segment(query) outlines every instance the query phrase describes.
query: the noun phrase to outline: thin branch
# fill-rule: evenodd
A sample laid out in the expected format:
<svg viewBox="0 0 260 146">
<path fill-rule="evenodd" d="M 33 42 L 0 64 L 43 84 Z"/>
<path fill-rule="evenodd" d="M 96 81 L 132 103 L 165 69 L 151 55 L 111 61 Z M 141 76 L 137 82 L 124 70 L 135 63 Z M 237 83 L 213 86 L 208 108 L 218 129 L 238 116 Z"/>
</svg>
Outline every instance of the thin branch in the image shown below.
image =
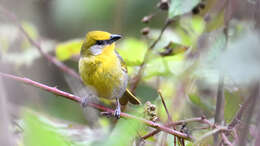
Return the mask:
<svg viewBox="0 0 260 146">
<path fill-rule="evenodd" d="M 19 22 L 14 14 L 10 12 L 6 9 L 0 5 L 0 12 L 3 14 L 17 26 L 22 33 L 27 39 L 30 43 L 32 45 L 36 47 L 42 56 L 46 58 L 49 62 L 54 64 L 55 65 L 61 70 L 66 73 L 67 73 L 72 76 L 80 80 L 81 80 L 80 76 L 72 69 L 67 66 L 60 61 L 58 60 L 54 57 L 44 52 L 40 44 L 33 40 L 25 30 L 21 24 Z"/>
<path fill-rule="evenodd" d="M 196 118 L 185 119 L 187 120 L 182 120 L 174 122 L 168 123 L 164 126 L 168 127 L 172 127 L 173 126 L 185 124 L 185 123 L 198 122 L 205 124 L 209 125 L 208 126 L 208 128 L 212 128 L 216 126 L 213 124 L 208 120 L 204 117 L 194 117 Z M 161 131 L 160 129 L 157 129 L 143 136 L 141 139 L 146 139 L 155 135 Z"/>
<path fill-rule="evenodd" d="M 158 37 L 152 44 L 148 49 L 144 57 L 143 63 L 140 65 L 140 69 L 138 71 L 137 75 L 133 78 L 133 82 L 131 84 L 131 88 L 130 88 L 132 92 L 135 90 L 140 81 L 142 77 L 143 72 L 145 68 L 145 65 L 147 61 L 149 53 L 154 48 L 161 38 L 166 29 L 173 21 L 174 20 L 167 20 L 165 24 L 161 30 L 159 35 Z"/>
<path fill-rule="evenodd" d="M 207 133 L 202 136 L 196 141 L 195 141 L 194 145 L 199 145 L 199 143 L 208 137 L 218 133 L 222 131 L 226 131 L 228 129 L 225 127 L 218 127 L 220 128 L 215 128 L 215 129 Z"/>
<path fill-rule="evenodd" d="M 225 145 L 232 146 L 232 144 L 228 139 L 224 132 L 223 133 L 222 131 L 221 136 Z"/>
<path fill-rule="evenodd" d="M 160 90 L 156 91 L 158 92 L 160 97 L 161 97 L 161 102 L 162 100 L 163 105 L 168 117 L 167 122 L 168 123 L 172 122 L 172 118 L 171 115 L 170 115 L 167 107 L 164 99 Z M 165 136 L 165 142 L 167 139 L 167 133 Z M 177 130 L 175 129 L 177 128 L 173 127 L 174 130 Z M 160 144 L 163 145 L 164 145 L 164 143 Z M 180 139 L 182 138 L 177 138 Z"/>
<path fill-rule="evenodd" d="M 247 98 L 241 106 L 232 120 L 229 124 L 227 128 L 231 131 L 225 132 L 226 136 L 229 136 L 233 130 L 235 141 L 239 139 L 240 140 L 237 136 L 237 131 L 236 133 L 235 127 L 240 123 L 242 116 L 248 107 L 249 107 L 250 103 L 252 103 L 254 104 L 255 102 L 253 103 L 254 98 L 256 98 L 257 95 L 255 94 L 258 94 L 259 97 L 259 93 L 256 93 L 257 91 L 255 90 L 260 90 L 255 88 L 257 87 L 254 87 L 254 88 L 251 95 Z M 255 86 L 259 87 L 259 83 L 258 85 Z M 251 107 L 253 106 L 254 108 L 254 105 L 251 106 Z M 245 131 L 242 132 L 245 133 Z M 223 142 L 223 139 L 222 140 Z"/>
<path fill-rule="evenodd" d="M 252 96 L 253 98 L 250 106 L 248 112 L 247 110 L 247 115 L 245 119 L 246 119 L 245 123 L 242 128 L 240 137 L 239 138 L 239 146 L 245 146 L 246 144 L 246 140 L 248 136 L 250 124 L 255 108 L 257 100 L 259 97 L 260 96 L 259 83 L 258 83 L 253 87 Z"/>
<path fill-rule="evenodd" d="M 24 78 L 8 74 L 2 73 L 0 71 L 0 76 L 4 77 L 5 78 L 12 79 L 26 84 L 40 88 L 54 94 L 71 100 L 76 102 L 81 103 L 81 98 L 78 96 L 65 92 L 60 90 L 55 87 L 50 87 L 48 86 L 37 82 L 29 79 L 28 78 Z M 136 116 L 121 112 L 120 117 L 121 117 L 138 120 L 139 121 L 149 126 L 160 130 L 175 136 L 180 137 L 186 140 L 193 141 L 193 138 L 190 136 L 184 133 L 174 130 L 162 125 Z M 88 102 L 88 106 L 92 107 L 99 110 L 112 113 L 115 111 L 111 109 L 95 103 Z"/>
<path fill-rule="evenodd" d="M 241 106 L 239 110 L 234 117 L 228 126 L 228 129 L 233 129 L 241 120 L 243 114 L 248 107 L 254 97 L 252 96 L 251 96 L 246 99 L 246 100 Z"/>
<path fill-rule="evenodd" d="M 223 119 L 224 113 L 224 100 L 225 102 L 224 97 L 224 78 L 222 74 L 221 74 L 219 78 L 218 88 L 217 93 L 217 101 L 216 105 L 215 118 L 215 124 L 220 124 Z M 216 144 L 218 140 L 218 135 L 214 135 L 214 143 Z"/>
<path fill-rule="evenodd" d="M 215 124 L 220 124 L 220 123 L 223 119 L 223 113 L 224 97 L 224 80 L 223 75 L 220 75 L 218 86 L 217 97 L 216 109 L 215 114 Z"/>
<path fill-rule="evenodd" d="M 168 122 L 171 122 L 172 120 L 171 115 L 170 115 L 167 107 L 161 92 L 159 89 L 158 92 L 161 98 L 161 100 L 163 104 L 163 105 L 168 117 Z"/>
</svg>

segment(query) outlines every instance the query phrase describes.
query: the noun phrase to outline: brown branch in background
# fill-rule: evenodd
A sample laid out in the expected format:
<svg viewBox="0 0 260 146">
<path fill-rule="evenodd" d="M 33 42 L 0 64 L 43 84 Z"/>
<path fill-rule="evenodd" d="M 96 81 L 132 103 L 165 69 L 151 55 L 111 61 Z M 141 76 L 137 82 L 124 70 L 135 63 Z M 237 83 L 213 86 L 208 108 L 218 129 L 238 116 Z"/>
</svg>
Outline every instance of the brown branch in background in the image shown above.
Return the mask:
<svg viewBox="0 0 260 146">
<path fill-rule="evenodd" d="M 254 111 L 256 103 L 258 98 L 260 98 L 259 95 L 260 97 L 260 89 L 259 91 L 260 86 L 258 82 L 253 88 L 252 95 L 252 97 L 251 106 L 250 106 L 245 119 L 246 119 L 245 124 L 243 124 L 240 137 L 239 138 L 239 146 L 245 146 L 246 144 L 246 140 L 248 137 L 249 129 L 251 120 L 253 116 Z"/>
<path fill-rule="evenodd" d="M 223 133 L 222 131 L 221 136 L 223 140 L 223 143 L 228 146 L 232 146 L 232 143 L 229 141 L 224 132 Z"/>
<path fill-rule="evenodd" d="M 217 100 L 216 106 L 215 119 L 215 124 L 219 124 L 223 121 L 224 117 L 224 107 L 225 103 L 224 88 L 224 75 L 220 73 L 219 84 L 218 82 Z M 228 33 L 229 29 L 229 23 L 232 17 L 233 8 L 232 7 L 233 5 L 232 0 L 225 0 L 223 7 L 225 9 L 224 16 L 224 30 L 223 30 L 225 37 L 226 41 L 225 42 L 225 48 L 223 49 L 226 49 L 228 45 L 229 37 Z M 218 134 L 214 135 L 214 143 L 217 144 L 218 142 Z M 223 139 L 223 135 L 222 133 L 222 138 L 221 142 L 222 142 L 226 141 Z M 224 135 L 225 137 L 225 134 Z"/>
<path fill-rule="evenodd" d="M 260 144 L 260 123 L 258 122 L 256 124 L 256 131 L 255 138 L 256 136 L 255 141 L 255 146 Z M 259 121 L 260 121 L 260 112 L 257 113 L 256 121 Z M 259 101 L 258 99 L 258 103 L 259 105 Z"/>
<path fill-rule="evenodd" d="M 167 124 L 168 123 L 172 122 L 172 118 L 169 112 L 164 99 L 162 95 L 161 90 L 156 91 L 158 92 L 162 102 L 168 118 L 167 120 Z M 165 142 L 167 139 L 167 135 L 165 135 Z M 175 127 L 175 125 L 173 129 L 176 130 Z M 177 138 L 180 139 L 182 138 Z M 161 145 L 163 145 L 162 143 Z"/>
<path fill-rule="evenodd" d="M 216 126 L 213 124 L 203 116 L 204 117 L 198 117 L 187 119 L 174 122 L 168 123 L 164 126 L 169 127 L 180 125 L 186 124 L 184 123 L 198 122 L 208 125 L 208 128 L 213 128 Z M 162 130 L 157 129 L 143 136 L 141 139 L 146 139 L 150 137 L 155 135 L 161 131 Z"/>
<path fill-rule="evenodd" d="M 149 53 L 154 48 L 161 38 L 166 29 L 173 21 L 174 20 L 167 20 L 165 24 L 161 30 L 159 35 L 158 37 L 152 44 L 148 49 L 145 55 L 144 54 L 144 59 L 142 64 L 141 64 L 137 74 L 133 79 L 132 83 L 131 84 L 130 90 L 133 92 L 134 92 L 142 77 L 143 72 L 145 68 L 145 65 L 147 61 Z"/>
<path fill-rule="evenodd" d="M 218 86 L 217 97 L 216 109 L 215 114 L 215 124 L 220 124 L 223 119 L 224 111 L 223 107 L 224 105 L 224 79 L 223 75 L 220 75 Z"/>
<path fill-rule="evenodd" d="M 228 129 L 232 129 L 235 128 L 236 125 L 240 123 L 241 119 L 243 114 L 250 104 L 254 97 L 252 96 L 251 96 L 246 99 L 246 100 L 241 106 L 239 110 L 234 117 L 228 126 Z"/>
<path fill-rule="evenodd" d="M 215 114 L 215 124 L 221 124 L 222 120 L 223 122 L 224 112 L 224 100 L 225 102 L 224 97 L 224 79 L 223 75 L 220 75 L 219 80 L 218 86 L 217 97 L 216 109 Z M 218 135 L 216 135 L 218 134 L 214 135 L 214 143 L 217 144 L 218 142 Z"/>
<path fill-rule="evenodd" d="M 76 102 L 81 103 L 81 98 L 78 96 L 65 92 L 60 90 L 55 87 L 50 87 L 48 86 L 37 82 L 29 79 L 28 78 L 24 78 L 8 74 L 2 73 L 0 71 L 0 76 L 6 78 L 15 80 L 29 85 L 34 86 L 47 91 L 54 94 L 71 100 Z M 193 138 L 190 136 L 184 133 L 174 130 L 162 125 L 136 116 L 121 112 L 120 116 L 125 118 L 134 119 L 139 121 L 149 126 L 160 130 L 175 136 L 180 137 L 186 140 L 193 141 Z M 88 102 L 88 106 L 92 107 L 96 109 L 110 113 L 112 113 L 115 111 L 111 109 L 95 103 Z"/>
<path fill-rule="evenodd" d="M 213 130 L 208 132 L 202 136 L 196 141 L 195 141 L 193 145 L 197 145 L 196 146 L 200 144 L 201 141 L 202 143 L 202 141 L 210 136 L 214 135 L 220 132 L 224 132 L 228 130 L 227 129 L 226 127 L 218 127 Z"/>
<path fill-rule="evenodd" d="M 256 103 L 252 101 L 257 100 L 253 98 L 259 98 L 256 96 L 259 96 L 259 88 L 259 84 L 256 85 L 258 88 L 254 87 L 253 91 L 250 93 L 252 93 L 244 102 L 241 106 L 240 109 L 239 109 L 234 117 L 227 127 L 229 131 L 227 132 L 226 130 L 225 135 L 228 136 L 231 134 L 232 131 L 235 135 L 234 136 L 235 139 L 234 140 L 235 142 L 238 138 L 237 139 L 237 134 L 235 128 L 240 122 L 244 113 L 247 109 L 251 103 L 254 104 Z M 249 107 L 251 107 L 251 108 L 255 106 L 256 105 L 253 105 Z M 250 111 L 248 111 L 248 115 L 250 115 Z M 241 132 L 243 133 L 247 132 L 245 131 Z M 250 119 L 252 118 L 250 117 L 249 117 Z M 240 139 L 241 141 L 241 136 Z M 223 138 L 222 141 L 223 143 Z M 247 124 L 249 124 L 248 122 Z"/>
<path fill-rule="evenodd" d="M 28 40 L 30 43 L 32 45 L 36 47 L 42 56 L 46 58 L 49 62 L 54 64 L 55 65 L 61 70 L 78 79 L 81 80 L 80 76 L 72 69 L 67 66 L 60 61 L 58 60 L 54 57 L 44 52 L 40 44 L 33 40 L 25 30 L 21 24 L 18 21 L 16 17 L 13 13 L 9 12 L 8 10 L 1 6 L 0 7 L 0 12 L 1 12 L 10 20 L 15 24 Z"/>
</svg>

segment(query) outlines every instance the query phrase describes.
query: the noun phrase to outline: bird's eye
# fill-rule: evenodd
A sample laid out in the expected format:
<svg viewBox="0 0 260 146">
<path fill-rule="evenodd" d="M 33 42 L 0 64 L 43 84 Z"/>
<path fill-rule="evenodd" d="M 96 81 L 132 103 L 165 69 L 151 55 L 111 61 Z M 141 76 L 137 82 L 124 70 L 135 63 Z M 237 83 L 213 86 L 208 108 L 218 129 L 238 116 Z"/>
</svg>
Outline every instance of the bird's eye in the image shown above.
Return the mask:
<svg viewBox="0 0 260 146">
<path fill-rule="evenodd" d="M 100 45 L 104 45 L 104 41 L 99 40 L 95 42 L 97 43 L 95 44 Z"/>
</svg>

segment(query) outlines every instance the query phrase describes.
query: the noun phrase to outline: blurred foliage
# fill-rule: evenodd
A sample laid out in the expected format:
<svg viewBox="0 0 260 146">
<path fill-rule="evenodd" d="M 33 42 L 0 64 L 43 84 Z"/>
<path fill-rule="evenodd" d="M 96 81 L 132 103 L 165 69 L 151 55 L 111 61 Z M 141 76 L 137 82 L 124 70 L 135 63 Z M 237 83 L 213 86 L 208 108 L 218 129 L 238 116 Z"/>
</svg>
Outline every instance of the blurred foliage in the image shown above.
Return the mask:
<svg viewBox="0 0 260 146">
<path fill-rule="evenodd" d="M 144 57 L 147 51 L 147 45 L 144 41 L 138 40 L 134 38 L 128 38 L 124 40 L 118 46 L 119 50 L 118 48 L 117 50 L 124 60 L 127 65 L 130 66 L 137 66 L 143 63 Z"/>
<path fill-rule="evenodd" d="M 227 90 L 227 92 L 226 90 L 224 94 L 225 96 L 225 105 L 224 110 L 225 108 L 224 116 L 225 120 L 227 123 L 231 121 L 236 113 L 240 106 L 240 102 L 241 104 L 243 100 L 242 96 L 241 96 L 239 91 L 235 91 L 231 92 Z"/>
<path fill-rule="evenodd" d="M 167 122 L 168 118 L 157 91 L 161 91 L 173 121 L 205 115 L 213 121 L 214 116 L 219 76 L 224 75 L 224 91 L 225 98 L 224 117 L 225 123 L 229 123 L 233 118 L 248 93 L 244 91 L 253 83 L 259 80 L 260 71 L 259 66 L 259 34 L 253 30 L 255 24 L 251 17 L 244 18 L 235 13 L 236 17 L 228 22 L 227 10 L 226 6 L 218 5 L 224 1 L 210 0 L 175 0 L 170 2 L 167 14 L 155 7 L 158 1 L 142 0 L 111 0 L 107 1 L 95 0 L 80 0 L 74 1 L 66 0 L 38 1 L 28 10 L 29 14 L 21 18 L 23 27 L 32 39 L 39 43 L 45 52 L 55 56 L 58 60 L 62 61 L 71 68 L 76 68 L 82 42 L 86 32 L 92 30 L 102 30 L 114 33 L 123 34 L 124 38 L 117 43 L 116 49 L 122 57 L 128 68 L 130 83 L 140 69 L 140 65 L 146 61 L 142 78 L 134 93 L 142 100 L 143 105 L 139 106 L 128 105 L 126 112 L 145 118 L 145 103 L 148 102 L 156 108 L 154 112 L 157 122 Z M 44 91 L 36 90 L 36 94 L 22 89 L 26 96 L 43 97 L 38 101 L 29 100 L 18 93 L 17 97 L 25 101 L 36 113 L 29 111 L 23 111 L 21 118 L 25 122 L 22 145 L 127 145 L 131 145 L 135 142 L 135 138 L 139 138 L 152 130 L 137 121 L 122 118 L 115 124 L 114 120 L 99 117 L 94 121 L 96 127 L 89 127 L 87 120 L 89 116 L 84 117 L 84 114 L 78 105 L 68 100 L 61 99 Z M 0 25 L 0 50 L 1 70 L 5 69 L 9 72 L 14 72 L 52 86 L 56 86 L 60 89 L 77 93 L 73 88 L 80 87 L 64 79 L 64 74 L 49 64 L 47 60 L 43 60 L 37 48 L 31 45 L 15 25 L 8 23 L 4 20 Z M 157 44 L 152 49 L 148 48 L 157 38 L 166 18 L 175 20 L 165 31 Z M 163 143 L 164 133 L 161 132 L 145 141 L 145 145 L 159 145 Z M 141 37 L 139 33 L 144 24 L 139 20 L 146 15 L 154 16 L 145 27 L 150 31 Z M 202 145 L 211 145 L 214 139 L 210 136 L 198 143 Z M 211 130 L 199 131 L 194 130 L 193 137 L 198 138 Z M 173 145 L 174 137 L 169 135 L 165 142 L 169 145 Z M 51 118 L 55 116 L 56 120 L 48 118 L 42 113 L 47 113 Z M 13 92 L 13 88 L 9 88 L 8 92 Z M 188 125 L 188 129 L 192 129 L 192 125 Z M 187 141 L 186 145 L 194 144 Z M 49 65 L 44 66 L 39 61 Z M 37 3 L 41 3 L 36 8 Z M 176 127 L 178 131 L 181 127 Z"/>
<path fill-rule="evenodd" d="M 205 113 L 208 112 L 212 112 L 215 108 L 215 106 L 211 104 L 204 99 L 196 95 L 192 94 L 188 96 L 190 97 L 189 98 L 191 102 L 195 105 L 199 107 L 199 109 L 205 112 Z"/>
<path fill-rule="evenodd" d="M 143 124 L 136 120 L 130 119 L 126 119 L 128 120 L 122 120 L 118 121 L 116 128 L 110 134 L 108 138 L 104 143 L 100 144 L 97 145 L 101 145 L 112 146 L 119 145 L 117 146 L 129 145 L 135 138 L 140 130 L 140 129 L 144 127 L 144 124 Z"/>
<path fill-rule="evenodd" d="M 52 146 L 56 146 L 60 145 L 61 146 L 65 145 L 69 145 L 69 141 L 67 141 L 65 137 L 63 137 L 54 130 L 54 128 L 47 124 L 42 122 L 42 121 L 38 119 L 41 118 L 37 115 L 33 113 L 27 111 L 24 116 L 25 122 L 24 144 L 24 145 L 29 146 L 34 146 L 36 145 L 41 146 L 45 146 L 47 145 Z"/>
<path fill-rule="evenodd" d="M 169 14 L 168 16 L 171 20 L 172 19 L 177 16 L 190 12 L 200 1 L 201 0 L 177 0 L 173 2 L 170 5 Z"/>
<path fill-rule="evenodd" d="M 182 44 L 189 46 L 196 46 L 196 43 L 199 37 L 203 32 L 205 27 L 205 23 L 202 17 L 198 16 L 194 16 L 190 17 L 191 16 L 185 16 L 187 17 L 182 17 L 179 22 L 178 27 L 177 25 L 176 30 L 182 41 Z"/>
<path fill-rule="evenodd" d="M 58 44 L 56 47 L 56 55 L 57 59 L 61 60 L 59 61 L 64 61 L 70 59 L 74 55 L 76 55 L 74 56 L 79 55 L 82 43 L 82 40 L 80 39 L 74 39 L 76 40 L 72 40 L 62 43 Z"/>
<path fill-rule="evenodd" d="M 252 32 L 242 31 L 238 38 L 234 41 L 231 42 L 227 48 L 227 49 L 228 50 L 221 54 L 217 60 L 217 65 L 218 69 L 222 71 L 226 74 L 235 82 L 241 85 L 244 85 L 249 84 L 253 81 L 258 81 L 259 79 L 260 71 L 258 66 L 260 61 L 259 58 L 260 53 L 258 48 L 259 44 L 259 34 L 254 33 Z"/>
<path fill-rule="evenodd" d="M 32 65 L 33 61 L 40 58 L 41 56 L 38 50 L 33 45 L 32 47 L 26 38 L 25 38 L 21 32 L 19 32 L 19 29 L 13 25 L 1 24 L 0 27 L 0 51 L 2 58 L 3 62 L 9 63 L 13 63 L 17 66 L 21 66 L 24 65 L 28 66 Z M 38 32 L 35 26 L 32 24 L 23 21 L 22 25 L 24 29 L 32 39 L 37 39 L 38 37 Z M 50 40 L 44 40 L 42 43 L 42 47 L 44 50 L 44 52 L 49 52 L 51 51 L 54 44 L 54 42 Z"/>
</svg>

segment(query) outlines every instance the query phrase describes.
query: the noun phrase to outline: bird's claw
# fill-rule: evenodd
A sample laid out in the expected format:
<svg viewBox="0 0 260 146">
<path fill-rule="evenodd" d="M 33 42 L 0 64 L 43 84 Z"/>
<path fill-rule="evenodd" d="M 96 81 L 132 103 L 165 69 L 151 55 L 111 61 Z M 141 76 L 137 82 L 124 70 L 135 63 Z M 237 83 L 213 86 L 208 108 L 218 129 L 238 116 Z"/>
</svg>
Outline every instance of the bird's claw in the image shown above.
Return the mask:
<svg viewBox="0 0 260 146">
<path fill-rule="evenodd" d="M 81 100 L 81 105 L 83 108 L 87 106 L 89 102 L 89 99 L 87 97 L 83 97 Z"/>
<path fill-rule="evenodd" d="M 114 112 L 114 117 L 117 117 L 115 118 L 120 119 L 120 117 L 121 111 L 119 107 L 119 109 L 117 108 Z"/>
<path fill-rule="evenodd" d="M 113 112 L 101 112 L 101 115 L 105 116 L 109 118 L 109 117 L 113 116 L 118 119 L 120 119 L 120 117 L 121 111 L 117 109 L 112 113 Z"/>
</svg>

